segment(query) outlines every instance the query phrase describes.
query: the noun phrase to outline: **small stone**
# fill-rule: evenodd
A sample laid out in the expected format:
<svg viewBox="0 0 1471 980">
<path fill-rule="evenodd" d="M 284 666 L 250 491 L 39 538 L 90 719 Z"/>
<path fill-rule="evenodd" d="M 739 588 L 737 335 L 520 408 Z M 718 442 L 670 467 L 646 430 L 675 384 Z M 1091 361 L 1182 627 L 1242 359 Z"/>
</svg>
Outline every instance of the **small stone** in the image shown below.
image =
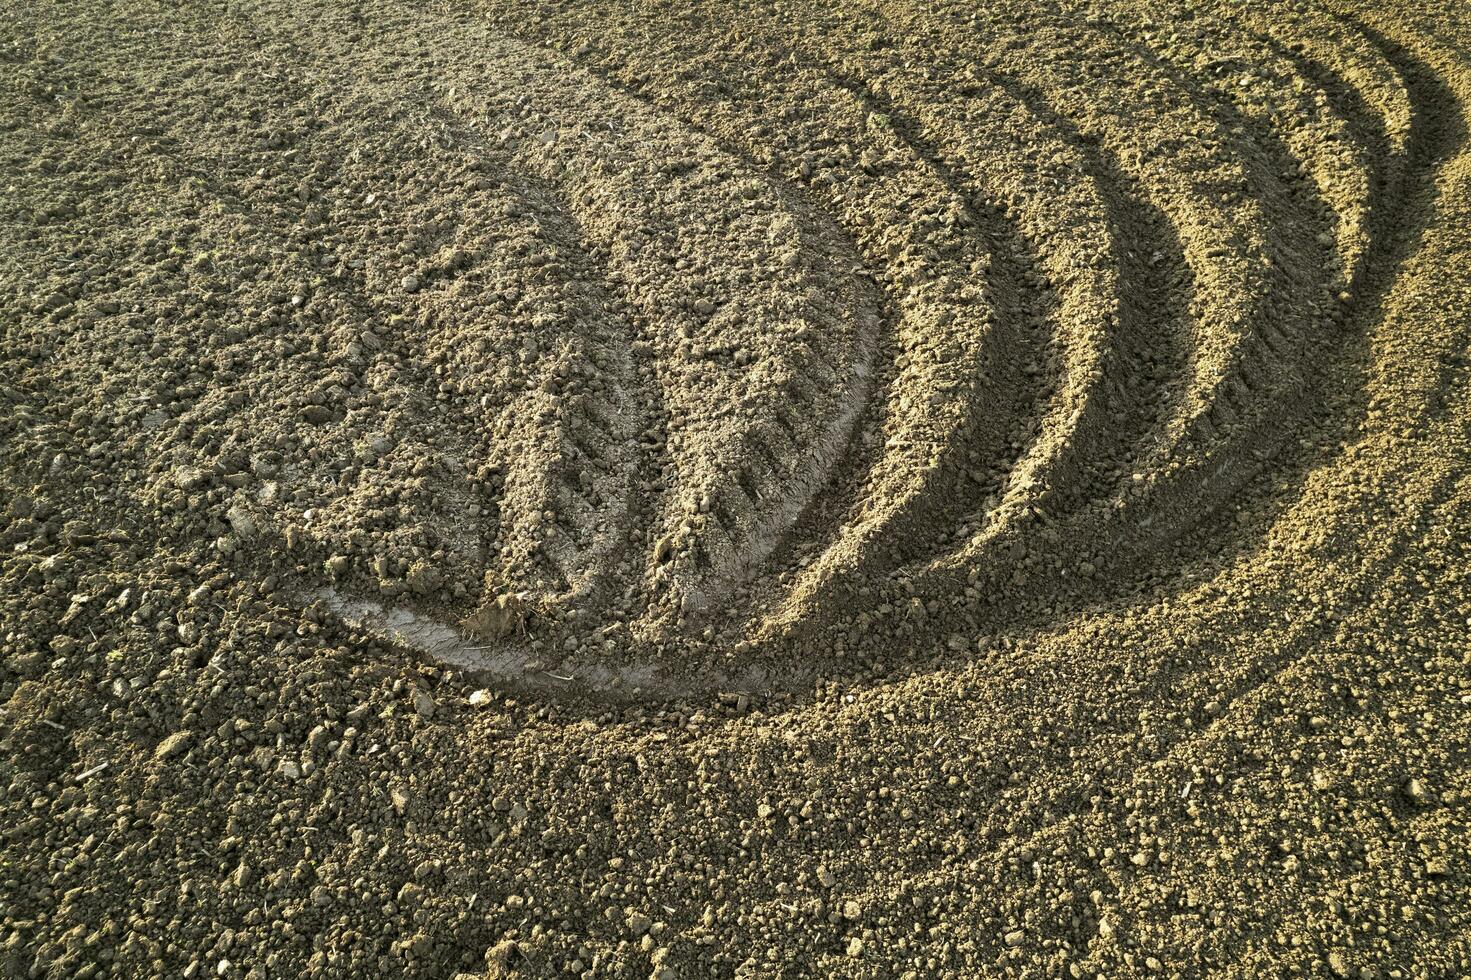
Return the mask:
<svg viewBox="0 0 1471 980">
<path fill-rule="evenodd" d="M 307 423 L 316 425 L 325 423 L 331 420 L 332 414 L 330 410 L 323 405 L 306 405 L 301 411 L 301 418 Z"/>
<path fill-rule="evenodd" d="M 469 705 L 473 707 L 484 707 L 490 704 L 493 696 L 489 690 L 485 689 L 478 689 L 470 694 L 468 700 Z"/>
<path fill-rule="evenodd" d="M 636 912 L 629 915 L 627 921 L 627 925 L 630 931 L 636 936 L 641 936 L 649 931 L 652 925 L 652 921 L 648 916 L 641 913 Z"/>
<path fill-rule="evenodd" d="M 253 539 L 258 531 L 258 525 L 252 516 L 242 506 L 234 505 L 226 512 L 226 519 L 238 537 L 246 541 Z"/>
<path fill-rule="evenodd" d="M 1403 794 L 1414 803 L 1421 804 L 1425 803 L 1429 797 L 1428 789 L 1423 781 L 1417 778 L 1410 778 L 1403 786 Z"/>
<path fill-rule="evenodd" d="M 413 697 L 413 701 L 416 713 L 425 721 L 432 719 L 435 711 L 435 703 L 431 695 L 423 691 L 416 691 Z"/>
<path fill-rule="evenodd" d="M 406 292 L 413 293 L 419 290 L 421 283 L 417 276 L 411 274 L 403 277 L 401 281 L 401 286 Z"/>
<path fill-rule="evenodd" d="M 192 732 L 182 731 L 173 734 L 162 740 L 157 746 L 154 753 L 156 759 L 164 760 L 172 758 L 184 752 L 192 738 Z"/>
<path fill-rule="evenodd" d="M 1004 938 L 1005 944 L 1011 948 L 1016 948 L 1021 946 L 1025 939 L 1025 933 L 1021 930 L 1014 930 L 1007 933 Z"/>
</svg>

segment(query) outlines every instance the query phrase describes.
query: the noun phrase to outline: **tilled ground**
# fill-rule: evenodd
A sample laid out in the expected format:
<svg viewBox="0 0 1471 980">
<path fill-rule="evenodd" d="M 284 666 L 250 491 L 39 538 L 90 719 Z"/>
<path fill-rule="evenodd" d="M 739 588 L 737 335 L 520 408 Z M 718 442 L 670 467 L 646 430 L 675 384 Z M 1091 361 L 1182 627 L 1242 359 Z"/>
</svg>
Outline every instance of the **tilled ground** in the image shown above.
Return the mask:
<svg viewBox="0 0 1471 980">
<path fill-rule="evenodd" d="M 954 2 L 752 3 L 32 0 L 0 15 L 0 973 L 22 977 L 1332 976 L 1471 976 L 1471 404 L 1471 20 L 1456 2 Z"/>
</svg>

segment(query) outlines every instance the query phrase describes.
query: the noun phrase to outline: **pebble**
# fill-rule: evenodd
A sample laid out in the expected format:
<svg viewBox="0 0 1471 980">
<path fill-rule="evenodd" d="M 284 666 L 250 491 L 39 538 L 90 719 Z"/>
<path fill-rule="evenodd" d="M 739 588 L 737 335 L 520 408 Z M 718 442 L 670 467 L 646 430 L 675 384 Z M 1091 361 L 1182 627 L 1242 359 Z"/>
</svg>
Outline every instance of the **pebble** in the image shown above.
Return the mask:
<svg viewBox="0 0 1471 980">
<path fill-rule="evenodd" d="M 183 753 L 192 739 L 193 733 L 188 731 L 181 731 L 168 736 L 157 745 L 154 754 L 156 759 L 164 760 L 172 758 Z"/>
<path fill-rule="evenodd" d="M 239 538 L 247 541 L 253 539 L 258 531 L 258 526 L 254 518 L 244 508 L 237 504 L 229 509 L 226 514 L 226 519 Z"/>
<path fill-rule="evenodd" d="M 401 281 L 401 286 L 406 292 L 413 293 L 418 291 L 420 287 L 420 281 L 416 275 L 405 275 Z"/>
</svg>

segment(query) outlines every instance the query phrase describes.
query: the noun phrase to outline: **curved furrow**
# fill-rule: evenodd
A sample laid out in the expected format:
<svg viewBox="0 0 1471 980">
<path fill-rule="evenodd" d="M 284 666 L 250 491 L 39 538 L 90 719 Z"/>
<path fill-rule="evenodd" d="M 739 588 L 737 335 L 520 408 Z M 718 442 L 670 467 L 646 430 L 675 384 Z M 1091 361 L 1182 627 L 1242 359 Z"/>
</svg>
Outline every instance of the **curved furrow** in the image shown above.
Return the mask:
<svg viewBox="0 0 1471 980">
<path fill-rule="evenodd" d="M 1113 253 L 1119 198 L 1107 203 L 1089 181 L 1076 179 L 1084 165 L 1078 152 L 1029 118 L 1031 110 L 1003 87 L 966 78 L 967 95 L 953 97 L 949 80 L 930 85 L 919 73 L 906 72 L 893 58 L 853 56 L 847 63 L 813 60 L 814 39 L 797 38 L 790 58 L 826 73 L 863 98 L 882 129 L 893 131 L 966 199 L 986 202 L 994 196 L 1007 201 L 1015 219 L 1042 244 L 1036 265 L 1047 283 L 1057 282 L 1058 302 L 1051 319 L 1054 344 L 1064 348 L 1054 369 L 1058 391 L 1052 405 L 1011 437 L 1013 446 L 1042 446 L 1019 467 L 1008 463 L 1001 483 L 989 497 L 973 492 L 953 470 L 965 457 L 941 461 L 921 483 L 904 489 L 901 507 L 845 530 L 845 536 L 798 578 L 785 614 L 773 626 L 802 621 L 815 608 L 837 605 L 859 575 L 883 574 L 907 561 L 941 552 L 955 532 L 963 537 L 985 519 L 984 501 L 1004 501 L 1022 510 L 1076 492 L 1078 483 L 1096 482 L 1097 461 L 1089 457 L 1129 425 L 1108 426 L 1109 417 L 1154 412 L 1148 403 L 1158 383 L 1157 372 L 1142 371 L 1138 384 L 1129 384 L 1133 362 L 1147 362 L 1174 345 L 1143 335 L 1142 290 L 1120 287 L 1113 269 L 1122 263 L 1133 276 L 1144 266 L 1137 253 L 1118 262 Z M 994 133 L 974 121 L 1006 115 L 1025 127 L 1020 132 Z M 1052 193 L 1042 198 L 1031 190 L 1044 181 Z M 947 484 L 963 491 L 959 496 L 942 492 Z M 988 376 L 979 383 L 994 388 L 999 380 Z M 919 519 L 935 529 L 918 534 Z"/>
<path fill-rule="evenodd" d="M 394 438 L 426 440 L 439 462 L 412 465 L 384 498 L 380 529 L 411 508 L 435 515 L 388 534 L 410 545 L 405 559 L 372 564 L 387 596 L 413 591 L 423 612 L 461 616 L 479 600 L 535 617 L 534 650 L 703 658 L 821 644 L 833 624 L 847 636 L 873 610 L 918 634 L 935 615 L 964 629 L 1127 589 L 1152 567 L 1170 568 L 1182 536 L 1288 447 L 1317 406 L 1314 379 L 1374 258 L 1378 216 L 1396 190 L 1400 70 L 1352 27 L 1308 28 L 1317 46 L 1296 45 L 1297 19 L 1037 9 L 1019 0 L 977 11 L 956 3 L 923 8 L 876 0 L 848 10 L 768 4 L 696 12 L 691 23 L 730 42 L 697 48 L 670 30 L 685 14 L 617 15 L 606 36 L 566 30 L 563 12 L 504 31 L 465 15 L 451 42 L 372 32 L 373 56 L 314 83 L 323 103 L 389 124 L 335 133 L 336 146 L 390 140 L 409 180 L 395 204 L 414 219 L 413 264 L 368 257 L 367 285 L 399 299 L 370 302 L 398 359 L 384 395 L 408 389 L 415 426 Z M 312 509 L 336 522 L 357 499 L 346 495 Z"/>
<path fill-rule="evenodd" d="M 1108 300 L 1089 288 L 1072 289 L 1074 278 L 1065 263 L 1077 255 L 1050 253 L 1046 241 L 1034 257 L 1032 241 L 1017 232 L 1006 214 L 994 214 L 990 191 L 971 180 L 958 165 L 963 156 L 930 140 L 928 122 L 911 119 L 896 93 L 908 92 L 907 80 L 885 79 L 881 87 L 824 68 L 841 86 L 855 93 L 869 110 L 870 126 L 886 131 L 940 178 L 961 205 L 960 231 L 978 237 L 990 249 L 988 271 L 1001 286 L 987 297 L 996 308 L 996 321 L 979 356 L 953 365 L 962 380 L 918 388 L 901 372 L 895 388 L 904 393 L 892 407 L 884 452 L 861 492 L 890 500 L 889 507 L 869 509 L 797 577 L 780 613 L 767 626 L 775 632 L 807 620 L 812 611 L 853 599 L 854 580 L 863 575 L 884 575 L 944 548 L 953 532 L 977 516 L 979 501 L 1009 493 L 1010 467 L 1060 371 L 1052 360 L 1085 361 L 1084 372 L 1102 374 L 1100 340 L 1106 330 Z M 929 460 L 913 459 L 909 433 L 938 410 L 957 421 L 948 442 L 927 449 Z M 943 316 L 926 325 L 935 341 L 964 344 L 969 328 L 965 321 Z M 1082 392 L 1063 390 L 1057 397 L 1066 404 L 1061 414 L 1081 415 Z M 1092 325 L 1091 332 L 1070 327 L 1079 322 Z M 977 461 L 988 461 L 992 467 L 978 472 Z M 1036 328 L 1045 328 L 1046 350 Z"/>
<path fill-rule="evenodd" d="M 1222 431 L 1242 427 L 1247 419 L 1264 415 L 1255 404 L 1292 405 L 1299 384 L 1293 364 L 1314 311 L 1299 307 L 1295 296 L 1323 288 L 1312 285 L 1323 244 L 1270 231 L 1274 222 L 1311 229 L 1310 210 L 1282 189 L 1278 175 L 1284 160 L 1259 131 L 1247 143 L 1237 117 L 1202 102 L 1184 78 L 1103 34 L 1076 30 L 1067 35 L 1076 52 L 1043 30 L 996 59 L 1064 104 L 1093 66 L 1107 65 L 1110 76 L 1131 78 L 1136 105 L 1148 106 L 1142 116 L 1104 79 L 1095 86 L 1103 109 L 1088 118 L 1113 121 L 1108 128 L 1122 164 L 1137 173 L 1162 210 L 1176 221 L 1197 288 L 1195 363 L 1180 404 L 1184 409 L 1160 427 L 1156 443 L 1133 463 L 1137 467 L 1115 510 L 1139 511 L 1145 525 L 1156 519 L 1141 504 L 1145 499 L 1189 501 L 1205 479 L 1219 495 L 1222 473 L 1236 470 L 1237 447 L 1251 440 L 1223 436 Z M 1150 134 L 1157 127 L 1217 134 L 1189 146 L 1163 147 Z M 1214 167 L 1223 175 L 1216 195 L 1202 192 L 1192 172 Z M 957 559 L 960 567 L 985 560 L 986 540 L 979 539 Z M 1082 553 L 1073 559 L 1086 575 L 1107 555 Z M 1182 482 L 1184 472 L 1201 473 L 1208 463 L 1210 472 Z M 1051 43 L 1045 63 L 1039 47 Z M 1170 163 L 1153 166 L 1163 153 Z"/>
<path fill-rule="evenodd" d="M 840 195 L 836 212 L 851 223 L 854 238 L 876 264 L 883 265 L 893 318 L 894 370 L 885 388 L 884 406 L 866 437 L 884 447 L 856 479 L 855 506 L 805 574 L 807 583 L 835 582 L 856 569 L 889 568 L 924 551 L 935 527 L 943 534 L 950 525 L 935 515 L 948 509 L 960 520 L 970 500 L 996 476 L 980 467 L 1004 456 L 1035 396 L 1030 393 L 1043 373 L 1040 364 L 1016 361 L 1015 350 L 1030 346 L 1044 304 L 1023 249 L 1010 230 L 959 187 L 943 162 L 908 140 L 863 84 L 796 75 L 786 81 L 797 91 L 753 93 L 748 102 L 729 102 L 727 108 L 752 114 L 715 129 L 726 141 L 749 140 L 762 106 L 782 98 L 797 102 L 819 97 L 834 108 L 827 124 L 847 125 L 855 140 L 903 181 L 875 173 L 854 186 L 826 185 Z M 795 620 L 823 604 L 816 588 L 799 587 L 787 610 Z M 910 201 L 948 198 L 947 207 L 914 209 Z M 798 132 L 792 153 L 803 153 Z"/>
<path fill-rule="evenodd" d="M 1375 248 L 1373 214 L 1383 195 L 1392 194 L 1402 175 L 1406 102 L 1402 80 L 1390 64 L 1378 64 L 1379 81 L 1368 94 L 1347 79 L 1365 77 L 1366 69 L 1333 56 L 1342 49 L 1323 47 L 1323 34 L 1344 34 L 1341 30 L 1326 32 L 1318 22 L 1305 35 L 1315 39 L 1311 46 L 1295 39 L 1307 25 L 1292 26 L 1311 19 L 1311 12 L 1302 12 L 1289 24 L 1246 16 L 1246 24 L 1206 21 L 1168 49 L 1171 63 L 1202 78 L 1204 89 L 1231 102 L 1245 122 L 1278 133 L 1298 172 L 1283 174 L 1288 181 L 1306 181 L 1321 199 L 1337 256 L 1330 263 L 1330 290 L 1347 303 Z"/>
<path fill-rule="evenodd" d="M 732 141 L 743 124 L 768 141 L 783 135 L 784 119 L 760 121 L 749 101 L 810 102 L 823 75 L 857 96 L 866 117 L 851 147 L 891 135 L 940 180 L 972 226 L 998 201 L 988 241 L 1006 246 L 995 220 L 1011 223 L 1036 252 L 1037 285 L 1057 294 L 1048 320 L 1054 361 L 1039 383 L 1035 414 L 979 433 L 967 427 L 965 402 L 998 382 L 979 369 L 966 387 L 916 371 L 901 340 L 895 383 L 877 393 L 887 407 L 882 442 L 834 533 L 785 544 L 805 554 L 782 607 L 760 635 L 770 639 L 799 624 L 819 623 L 860 596 L 862 583 L 894 574 L 912 575 L 933 559 L 935 574 L 977 573 L 994 583 L 1075 568 L 1094 572 L 1122 551 L 1102 541 L 1127 532 L 1148 553 L 1254 473 L 1302 409 L 1304 361 L 1315 326 L 1335 319 L 1368 249 L 1361 216 L 1372 182 L 1364 139 L 1288 56 L 1250 65 L 1258 92 L 1232 85 L 1246 43 L 1221 44 L 1208 60 L 1186 44 L 1165 60 L 1109 22 L 1038 18 L 1000 44 L 979 44 L 974 21 L 958 32 L 941 17 L 883 5 L 839 26 L 858 43 L 837 57 L 825 35 L 743 14 L 751 39 L 681 67 L 696 89 L 702 68 L 728 80 L 743 57 L 769 77 L 745 81 L 750 101 L 724 83 L 719 104 L 738 124 L 711 128 Z M 924 391 L 957 403 L 954 428 L 925 442 Z M 1001 434 L 1014 457 L 970 482 L 976 450 Z M 1028 302 L 1014 299 L 996 318 L 1003 325 L 1023 319 Z M 865 30 L 913 40 L 864 48 Z M 929 342 L 944 342 L 950 323 L 926 324 Z M 914 293 L 895 299 L 901 329 Z M 1006 278 L 1026 282 L 1029 257 Z M 921 47 L 929 60 L 923 70 L 910 67 Z M 1190 142 L 1160 136 L 1165 132 L 1200 134 Z M 1282 126 L 1293 114 L 1307 118 L 1302 126 Z M 1110 88 L 1129 77 L 1130 91 Z"/>
<path fill-rule="evenodd" d="M 1199 71 L 1204 63 L 1213 67 L 1201 89 L 1223 103 L 1228 113 L 1280 162 L 1295 209 L 1278 204 L 1272 208 L 1288 262 L 1297 259 L 1301 282 L 1321 265 L 1325 272 L 1318 301 L 1306 300 L 1300 314 L 1318 336 L 1333 337 L 1346 322 L 1391 234 L 1385 211 L 1400 199 L 1406 163 L 1404 138 L 1389 139 L 1386 127 L 1402 128 L 1399 117 L 1405 94 L 1398 70 L 1382 71 L 1391 95 L 1374 101 L 1391 107 L 1383 124 L 1361 108 L 1369 101 L 1319 63 L 1274 48 L 1270 42 L 1243 43 L 1240 29 L 1215 23 L 1194 33 L 1201 45 L 1174 44 L 1167 50 L 1178 71 Z M 1237 431 L 1203 465 L 1175 471 L 1175 477 L 1200 469 L 1197 477 L 1176 483 L 1194 508 L 1208 513 L 1224 496 L 1225 487 L 1242 482 L 1293 435 L 1271 390 L 1258 387 L 1239 409 Z M 1190 526 L 1189 512 L 1161 492 L 1162 515 L 1133 506 L 1131 539 L 1146 554 Z M 1284 390 L 1311 389 L 1317 380 L 1306 372 L 1301 379 L 1289 379 Z M 1278 344 L 1258 350 L 1258 364 L 1284 353 Z M 1248 378 L 1254 363 L 1243 359 L 1240 369 Z M 1318 250 L 1308 239 L 1316 227 Z M 1295 245 L 1288 235 L 1299 232 Z"/>
<path fill-rule="evenodd" d="M 1031 79 L 1063 106 L 1086 78 L 1094 112 L 1088 117 L 1099 138 L 1118 142 L 1117 152 L 1127 167 L 1135 167 L 1162 209 L 1176 221 L 1196 285 L 1196 356 L 1183 401 L 1185 412 L 1170 421 L 1150 470 L 1164 469 L 1192 444 L 1207 445 L 1213 431 L 1230 424 L 1231 400 L 1243 382 L 1260 389 L 1291 378 L 1293 353 L 1312 317 L 1306 306 L 1323 252 L 1305 209 L 1281 183 L 1282 158 L 1273 153 L 1266 134 L 1239 132 L 1228 115 L 1223 118 L 1188 81 L 1147 54 L 1129 48 L 1102 31 L 1054 28 L 1035 31 L 1017 53 L 1002 55 L 1002 63 Z M 1170 140 L 1166 132 L 1197 134 L 1191 141 Z M 1137 82 L 1127 92 L 1117 86 L 1116 77 Z M 1249 383 L 1241 372 L 1261 373 L 1262 379 Z M 1044 46 L 1053 52 L 1045 62 L 1039 58 Z"/>
<path fill-rule="evenodd" d="M 952 54 L 931 38 L 926 50 L 943 52 L 930 73 L 943 73 L 932 83 L 909 77 L 893 87 L 907 93 L 932 126 L 948 134 L 976 182 L 1005 195 L 1024 230 L 1044 243 L 1044 267 L 1059 285 L 1059 332 L 1072 342 L 1059 368 L 1061 395 L 1042 417 L 1037 438 L 1016 464 L 1005 511 L 1039 507 L 1054 516 L 1095 497 L 1121 476 L 1129 458 L 1143 451 L 1137 444 L 1176 398 L 1170 380 L 1189 364 L 1194 331 L 1187 305 L 1193 289 L 1174 224 L 1141 191 L 1135 178 L 1122 172 L 1112 154 L 1053 107 L 1039 91 Z M 1000 116 L 1012 122 L 1011 144 L 983 143 L 974 136 L 977 121 Z M 949 93 L 971 91 L 969 105 Z"/>
<path fill-rule="evenodd" d="M 1287 20 L 1251 16 L 1250 21 L 1255 30 L 1275 38 L 1291 52 L 1336 76 L 1329 84 L 1318 83 L 1334 98 L 1343 98 L 1351 108 L 1342 113 L 1348 118 L 1361 117 L 1357 123 L 1381 154 L 1378 164 L 1401 177 L 1406 166 L 1414 120 L 1414 97 L 1400 65 L 1358 26 L 1331 11 L 1304 8 L 1293 11 Z"/>
<path fill-rule="evenodd" d="M 707 140 L 675 129 L 640 103 L 579 78 L 576 70 L 519 47 L 495 51 L 501 87 L 490 91 L 468 79 L 450 107 L 467 127 L 482 119 L 503 120 L 500 140 L 516 144 L 513 161 L 562 186 L 584 236 L 597 246 L 634 325 L 637 346 L 649 357 L 667 431 L 659 434 L 672 467 L 669 490 L 647 523 L 644 594 L 652 629 L 702 608 L 749 573 L 825 478 L 867 397 L 877 322 L 871 298 L 852 274 L 857 259 L 841 245 L 841 235 L 773 184 L 729 158 Z"/>
<path fill-rule="evenodd" d="M 472 463 L 477 478 L 498 480 L 498 555 L 487 563 L 486 587 L 493 593 L 532 592 L 543 609 L 599 602 L 629 532 L 634 504 L 633 477 L 648 464 L 632 448 L 656 405 L 648 390 L 639 390 L 632 353 L 632 329 L 564 204 L 508 161 L 496 169 L 507 191 L 500 208 L 490 207 L 502 234 L 508 223 L 515 229 L 504 241 L 492 234 L 480 239 L 463 223 L 448 262 L 460 265 L 461 281 L 424 301 L 430 321 L 423 343 L 429 360 L 443 364 L 448 382 L 476 401 L 483 414 L 484 454 Z M 519 266 L 528 274 L 518 285 L 489 289 L 485 280 Z M 551 262 L 571 273 L 560 290 L 543 272 Z M 537 329 L 534 337 L 518 336 L 511 325 L 528 316 Z M 472 305 L 474 315 L 465 317 L 457 307 Z"/>
<path fill-rule="evenodd" d="M 1062 421 L 1043 426 L 1043 436 L 1016 469 L 1012 488 L 1022 490 L 1009 501 L 1016 506 L 1014 512 L 1024 523 L 1032 516 L 1038 503 L 1050 503 L 1052 497 L 1060 496 L 1059 509 L 1066 509 L 1070 490 L 1074 498 L 1087 496 L 1087 487 L 1076 487 L 1078 471 L 1085 466 L 1090 454 L 1103 448 L 1095 445 L 1105 428 L 1114 436 L 1122 435 L 1128 424 L 1119 425 L 1120 403 L 1105 396 L 1092 399 L 1083 398 L 1071 401 L 1074 406 L 1093 408 L 1091 414 L 1065 408 L 1070 403 L 1064 388 Z M 1203 222 L 1189 210 L 1193 203 L 1188 187 L 1171 195 L 1167 186 L 1163 192 L 1155 188 L 1154 194 L 1165 204 L 1166 213 L 1171 209 L 1183 215 L 1182 226 L 1195 231 L 1185 239 L 1194 244 L 1192 268 L 1202 275 L 1212 268 L 1202 253 L 1228 236 L 1230 218 L 1222 210 L 1214 223 Z M 1082 345 L 1083 358 L 1072 362 L 1065 378 L 1076 386 L 1074 390 L 1085 391 L 1104 373 L 1100 368 L 1106 351 L 1112 352 L 1129 342 L 1128 325 L 1114 324 L 1112 343 L 1106 346 L 1097 341 Z M 930 125 L 945 125 L 945 116 L 967 118 L 947 95 L 956 86 L 943 84 L 925 85 L 923 77 L 904 77 L 895 89 L 912 95 L 913 101 L 928 107 Z M 1238 328 L 1233 338 L 1216 347 L 1217 364 L 1197 364 L 1197 378 L 1227 373 L 1220 365 L 1227 364 L 1240 353 L 1235 346 L 1249 347 L 1254 339 L 1237 320 Z M 1214 292 L 1218 299 L 1215 308 L 1204 307 L 1202 318 L 1231 309 L 1240 312 L 1242 294 L 1249 288 L 1246 273 L 1237 275 L 1235 288 L 1220 289 L 1219 274 L 1206 291 L 1208 297 Z M 1006 169 L 995 161 L 1005 156 L 993 150 L 972 151 L 966 166 L 983 173 L 993 182 L 1004 187 L 1008 184 Z M 979 560 L 982 548 L 995 548 L 992 542 L 1009 531 L 1008 520 L 995 521 L 973 541 L 962 561 L 972 564 Z M 1086 225 L 1086 216 L 1080 221 L 1075 215 L 1088 213 L 1086 208 L 1072 207 L 1066 219 L 1049 217 L 1044 206 L 1041 210 L 1043 227 L 1066 228 L 1075 222 Z M 1199 381 L 1193 386 L 1202 411 L 1218 411 L 1209 393 L 1211 382 L 1206 381 L 1207 393 L 1201 394 Z M 1066 94 L 1066 85 L 1057 74 L 1037 79 L 1038 86 Z M 1121 157 L 1133 159 L 1136 173 L 1145 149 L 1141 143 L 1124 147 Z M 1195 110 L 1190 92 L 1184 91 L 1176 110 L 1188 114 Z M 1174 80 L 1156 72 L 1155 83 L 1161 92 L 1170 92 Z M 924 74 L 944 73 L 949 67 L 943 54 Z M 1232 134 L 1215 124 L 1219 145 L 1229 146 Z M 923 36 L 923 26 L 906 22 L 904 34 Z M 1109 383 L 1119 383 L 1117 364 L 1109 364 Z M 1197 113 L 1194 128 L 1202 128 L 1209 123 L 1204 116 Z M 1264 306 L 1271 300 L 1259 289 L 1255 302 Z M 1027 554 L 1025 545 L 1019 550 L 1013 545 L 1007 545 L 1011 554 Z M 1196 340 L 1196 347 L 1211 347 L 1207 336 Z M 1257 263 L 1265 267 L 1271 262 L 1261 262 L 1263 245 L 1258 244 Z M 1142 452 L 1145 464 L 1139 468 L 1148 471 L 1153 460 Z M 927 50 L 934 51 L 934 38 L 925 38 Z M 1154 451 L 1154 458 L 1166 457 L 1170 452 L 1166 445 L 1166 452 Z M 1011 89 L 1025 91 L 1027 87 L 1013 82 Z M 1098 277 L 1109 282 L 1111 274 L 1105 271 Z M 1252 302 L 1247 302 L 1247 319 L 1251 317 Z M 1034 491 L 1039 483 L 1044 487 L 1042 494 Z M 1112 231 L 1105 231 L 1105 240 L 1111 240 Z M 1056 492 L 1055 485 L 1062 485 L 1062 494 Z M 1091 137 L 1084 132 L 1082 143 Z M 1129 133 L 1130 127 L 1118 127 Z M 1094 171 L 1098 170 L 1095 154 Z M 1117 263 L 1107 262 L 1111 269 Z M 987 562 L 994 565 L 994 557 Z"/>
<path fill-rule="evenodd" d="M 1127 434 L 1129 424 L 1109 426 L 1109 421 L 1149 410 L 1141 399 L 1153 393 L 1155 376 L 1146 369 L 1142 383 L 1129 390 L 1125 380 L 1153 357 L 1172 348 L 1169 339 L 1146 335 L 1136 277 L 1142 266 L 1136 254 L 1124 260 L 1116 253 L 1121 198 L 1097 186 L 1098 167 L 1035 118 L 1035 109 L 1005 86 L 972 77 L 959 87 L 946 77 L 933 84 L 886 61 L 863 59 L 863 70 L 873 73 L 884 91 L 879 106 L 894 129 L 953 176 L 951 180 L 973 199 L 994 196 L 1007 203 L 1008 217 L 1038 247 L 1037 268 L 1058 298 L 1049 315 L 1055 362 L 1049 366 L 1048 403 L 1039 403 L 1029 432 L 1019 433 L 1021 448 L 993 495 L 927 501 L 923 511 L 926 521 L 965 536 L 993 521 L 1041 507 L 1060 508 L 1085 485 L 1096 482 L 1098 468 L 1114 439 Z M 794 589 L 795 610 L 821 601 L 811 597 L 838 588 L 833 577 L 885 571 L 899 560 L 931 557 L 944 551 L 931 545 L 927 554 L 876 549 L 890 564 L 876 566 L 863 555 L 849 566 L 826 562 L 811 567 Z M 991 135 L 973 121 L 1000 116 L 1010 118 L 1021 130 Z M 898 522 L 874 538 L 880 541 L 914 533 Z M 1049 188 L 1046 197 L 1032 191 L 1038 185 Z M 948 540 L 931 535 L 929 540 L 944 546 Z M 958 87 L 970 95 L 949 94 Z"/>
</svg>

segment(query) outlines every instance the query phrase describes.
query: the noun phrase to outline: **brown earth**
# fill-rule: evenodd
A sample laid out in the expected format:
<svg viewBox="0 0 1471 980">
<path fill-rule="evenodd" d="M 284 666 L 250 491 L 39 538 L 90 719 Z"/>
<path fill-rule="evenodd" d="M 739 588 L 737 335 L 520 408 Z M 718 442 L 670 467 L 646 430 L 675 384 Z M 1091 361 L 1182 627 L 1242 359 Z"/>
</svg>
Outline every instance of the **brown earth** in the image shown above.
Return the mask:
<svg viewBox="0 0 1471 980">
<path fill-rule="evenodd" d="M 749 3 L 29 0 L 0 10 L 0 972 L 19 977 L 786 977 L 1471 976 L 1471 404 L 1471 17 L 1458 1 L 1225 2 Z"/>
</svg>

